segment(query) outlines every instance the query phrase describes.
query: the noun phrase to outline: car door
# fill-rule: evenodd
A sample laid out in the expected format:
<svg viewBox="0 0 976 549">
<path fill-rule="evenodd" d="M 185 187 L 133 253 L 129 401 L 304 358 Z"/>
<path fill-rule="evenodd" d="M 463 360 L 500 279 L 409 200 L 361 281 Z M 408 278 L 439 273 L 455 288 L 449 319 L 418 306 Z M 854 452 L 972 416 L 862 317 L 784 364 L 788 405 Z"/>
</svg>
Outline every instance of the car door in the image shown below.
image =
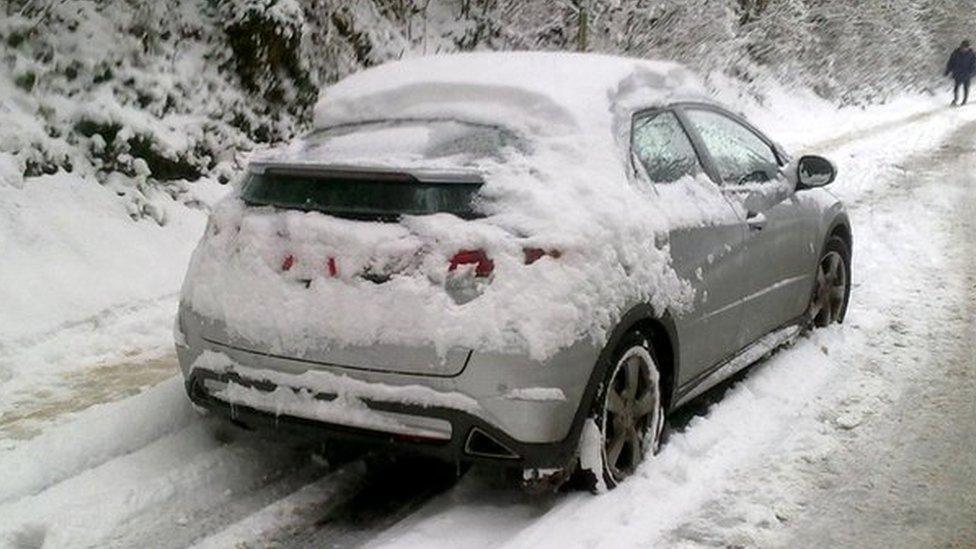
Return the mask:
<svg viewBox="0 0 976 549">
<path fill-rule="evenodd" d="M 659 204 L 671 227 L 667 239 L 674 267 L 681 278 L 691 284 L 695 292 L 694 305 L 690 310 L 674 313 L 681 363 L 677 381 L 679 387 L 694 381 L 735 351 L 743 312 L 741 308 L 741 291 L 736 282 L 741 280 L 743 264 L 741 254 L 746 231 L 744 218 L 739 216 L 706 173 L 697 151 L 676 114 L 671 109 L 639 112 L 632 121 L 632 148 L 635 172 L 653 199 Z"/>
<path fill-rule="evenodd" d="M 747 229 L 743 254 L 746 288 L 738 346 L 743 347 L 801 315 L 808 303 L 811 286 L 810 256 L 813 252 L 806 235 L 810 232 L 793 185 L 783 175 L 781 158 L 769 140 L 742 120 L 719 109 L 703 106 L 693 106 L 682 109 L 682 115 L 706 149 L 708 158 L 727 198 L 746 220 Z"/>
</svg>

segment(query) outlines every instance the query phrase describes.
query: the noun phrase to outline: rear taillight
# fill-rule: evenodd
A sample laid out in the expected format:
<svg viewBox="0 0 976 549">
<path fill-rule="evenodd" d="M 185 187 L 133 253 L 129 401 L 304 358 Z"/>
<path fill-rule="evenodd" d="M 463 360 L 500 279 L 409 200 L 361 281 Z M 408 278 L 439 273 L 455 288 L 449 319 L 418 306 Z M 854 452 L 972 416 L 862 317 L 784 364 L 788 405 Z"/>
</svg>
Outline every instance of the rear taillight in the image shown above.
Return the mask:
<svg viewBox="0 0 976 549">
<path fill-rule="evenodd" d="M 293 254 L 286 254 L 283 258 L 279 269 L 283 272 L 288 272 L 296 265 L 298 261 Z M 330 256 L 327 260 L 325 267 L 325 271 L 327 272 L 328 276 L 333 278 L 338 277 L 339 272 L 336 258 Z"/>
<path fill-rule="evenodd" d="M 450 260 L 449 271 L 454 272 L 460 267 L 470 265 L 474 265 L 474 273 L 476 277 L 483 278 L 489 277 L 493 273 L 494 267 L 494 263 L 487 255 L 484 251 L 480 250 L 462 250 L 455 254 Z"/>
<path fill-rule="evenodd" d="M 451 298 L 459 305 L 469 302 L 478 297 L 491 282 L 494 269 L 494 263 L 482 249 L 458 251 L 450 260 L 448 276 L 446 282 L 446 289 Z"/>
<path fill-rule="evenodd" d="M 494 261 L 481 249 L 469 249 L 460 251 L 450 258 L 448 276 L 446 282 L 446 290 L 453 300 L 459 305 L 471 301 L 481 295 L 491 283 L 494 270 Z M 530 265 L 545 257 L 557 259 L 563 256 L 561 250 L 537 248 L 524 248 L 524 264 Z"/>
<path fill-rule="evenodd" d="M 547 250 L 540 248 L 526 248 L 523 250 L 524 254 L 524 262 L 526 265 L 530 265 L 547 256 L 557 259 L 561 257 L 562 252 L 558 250 Z"/>
</svg>

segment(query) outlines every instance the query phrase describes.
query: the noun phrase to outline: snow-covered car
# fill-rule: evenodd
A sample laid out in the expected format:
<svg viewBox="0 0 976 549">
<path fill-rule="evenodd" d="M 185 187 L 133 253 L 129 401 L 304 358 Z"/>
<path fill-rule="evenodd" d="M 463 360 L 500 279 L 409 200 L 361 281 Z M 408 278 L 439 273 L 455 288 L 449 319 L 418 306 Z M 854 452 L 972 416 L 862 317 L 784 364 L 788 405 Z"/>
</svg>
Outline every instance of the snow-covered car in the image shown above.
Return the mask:
<svg viewBox="0 0 976 549">
<path fill-rule="evenodd" d="M 177 350 L 191 400 L 246 426 L 296 430 L 310 436 L 366 442 L 393 452 L 416 452 L 454 462 L 488 462 L 524 471 L 526 479 L 563 479 L 575 470 L 592 471 L 595 483 L 618 484 L 659 446 L 667 414 L 795 336 L 806 326 L 842 322 L 850 292 L 851 230 L 842 204 L 823 188 L 837 175 L 831 162 L 813 155 L 794 160 L 745 120 L 715 105 L 697 77 L 676 64 L 592 55 L 545 53 L 477 53 L 406 60 L 369 69 L 328 88 L 316 108 L 313 132 L 251 162 L 246 177 L 214 211 L 186 275 L 176 327 Z"/>
</svg>

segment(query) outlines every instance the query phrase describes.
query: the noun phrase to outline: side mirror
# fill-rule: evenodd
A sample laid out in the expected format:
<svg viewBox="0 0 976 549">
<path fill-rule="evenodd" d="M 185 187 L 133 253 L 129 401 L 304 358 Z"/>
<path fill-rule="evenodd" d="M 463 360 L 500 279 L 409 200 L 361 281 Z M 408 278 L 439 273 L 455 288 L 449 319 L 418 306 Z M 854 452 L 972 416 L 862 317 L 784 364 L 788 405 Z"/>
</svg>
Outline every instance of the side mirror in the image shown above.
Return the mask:
<svg viewBox="0 0 976 549">
<path fill-rule="evenodd" d="M 831 161 L 819 156 L 811 155 L 801 157 L 797 164 L 797 190 L 821 187 L 828 185 L 836 179 L 837 173 L 837 169 Z"/>
</svg>

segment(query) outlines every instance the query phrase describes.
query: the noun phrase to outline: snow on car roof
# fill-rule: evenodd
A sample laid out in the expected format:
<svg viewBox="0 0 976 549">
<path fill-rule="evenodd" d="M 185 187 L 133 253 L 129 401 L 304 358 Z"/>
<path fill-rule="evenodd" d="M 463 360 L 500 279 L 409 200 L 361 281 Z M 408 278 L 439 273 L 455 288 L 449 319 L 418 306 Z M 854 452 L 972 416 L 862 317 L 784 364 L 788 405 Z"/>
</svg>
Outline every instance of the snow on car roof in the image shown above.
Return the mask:
<svg viewBox="0 0 976 549">
<path fill-rule="evenodd" d="M 612 124 L 613 116 L 635 108 L 648 107 L 684 99 L 700 99 L 706 96 L 702 84 L 694 74 L 676 63 L 592 54 L 553 52 L 480 52 L 423 57 L 384 64 L 353 75 L 326 90 L 315 109 L 315 125 L 320 128 L 363 121 L 399 118 L 447 118 L 504 126 L 537 134 L 559 135 L 572 130 L 591 131 Z"/>
</svg>

